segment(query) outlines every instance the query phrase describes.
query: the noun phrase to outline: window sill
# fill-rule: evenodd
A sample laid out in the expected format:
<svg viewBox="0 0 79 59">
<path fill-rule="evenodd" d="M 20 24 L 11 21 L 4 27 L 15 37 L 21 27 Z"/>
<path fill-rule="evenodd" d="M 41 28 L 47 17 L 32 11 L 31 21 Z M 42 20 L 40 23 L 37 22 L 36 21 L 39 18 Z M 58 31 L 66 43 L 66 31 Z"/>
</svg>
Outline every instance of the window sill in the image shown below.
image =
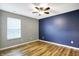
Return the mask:
<svg viewBox="0 0 79 59">
<path fill-rule="evenodd" d="M 13 40 L 22 39 L 20 38 L 14 38 L 10 39 L 6 39 L 9 40 Z"/>
</svg>

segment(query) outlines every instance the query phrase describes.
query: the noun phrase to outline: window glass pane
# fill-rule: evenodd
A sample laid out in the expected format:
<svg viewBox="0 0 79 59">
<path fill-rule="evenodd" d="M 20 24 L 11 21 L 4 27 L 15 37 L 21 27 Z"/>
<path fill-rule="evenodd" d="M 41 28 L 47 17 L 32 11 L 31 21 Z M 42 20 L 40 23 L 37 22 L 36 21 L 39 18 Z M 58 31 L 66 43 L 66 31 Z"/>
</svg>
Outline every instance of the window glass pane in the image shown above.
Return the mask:
<svg viewBox="0 0 79 59">
<path fill-rule="evenodd" d="M 21 38 L 21 20 L 20 19 L 12 18 L 8 18 L 7 21 L 7 39 L 10 39 Z"/>
</svg>

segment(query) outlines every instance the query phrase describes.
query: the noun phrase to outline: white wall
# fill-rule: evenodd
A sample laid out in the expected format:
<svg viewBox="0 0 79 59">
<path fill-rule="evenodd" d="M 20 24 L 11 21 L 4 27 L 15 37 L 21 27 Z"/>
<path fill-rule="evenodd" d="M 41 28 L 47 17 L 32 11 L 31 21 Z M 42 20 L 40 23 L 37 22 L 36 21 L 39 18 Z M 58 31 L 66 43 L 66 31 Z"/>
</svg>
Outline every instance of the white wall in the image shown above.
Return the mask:
<svg viewBox="0 0 79 59">
<path fill-rule="evenodd" d="M 37 40 L 39 35 L 37 34 L 39 34 L 38 31 L 39 33 L 38 28 L 38 20 L 36 19 L 31 18 L 20 15 L 15 14 L 3 11 L 0 11 L 2 16 L 0 20 L 1 22 L 1 29 L 0 27 L 1 32 L 0 35 L 1 33 L 0 37 L 1 35 L 0 39 L 1 43 L 1 48 L 7 47 L 18 44 L 30 41 L 35 40 Z M 7 40 L 7 17 L 12 17 L 21 19 L 22 23 L 21 21 L 22 25 L 21 24 L 22 28 L 21 26 L 22 32 L 21 31 L 22 35 L 21 33 L 22 37 L 21 39 Z"/>
<path fill-rule="evenodd" d="M 0 49 L 1 47 L 1 11 L 0 13 Z"/>
</svg>

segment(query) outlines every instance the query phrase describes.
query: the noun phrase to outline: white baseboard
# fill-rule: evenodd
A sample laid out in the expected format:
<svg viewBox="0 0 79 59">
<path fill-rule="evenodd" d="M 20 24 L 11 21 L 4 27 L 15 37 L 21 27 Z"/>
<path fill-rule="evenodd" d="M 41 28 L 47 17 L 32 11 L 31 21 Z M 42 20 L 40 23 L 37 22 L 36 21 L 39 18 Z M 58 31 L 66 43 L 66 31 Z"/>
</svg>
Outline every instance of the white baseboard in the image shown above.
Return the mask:
<svg viewBox="0 0 79 59">
<path fill-rule="evenodd" d="M 57 43 L 47 41 L 43 40 L 38 40 L 40 41 L 52 44 L 65 47 L 68 48 L 79 50 L 79 48 L 74 47 L 70 46 Z"/>
<path fill-rule="evenodd" d="M 1 51 L 8 49 L 17 47 L 23 45 L 33 42 L 38 41 L 40 40 L 34 40 L 32 41 L 31 41 L 19 44 L 8 47 L 2 48 L 0 48 L 0 52 Z"/>
</svg>

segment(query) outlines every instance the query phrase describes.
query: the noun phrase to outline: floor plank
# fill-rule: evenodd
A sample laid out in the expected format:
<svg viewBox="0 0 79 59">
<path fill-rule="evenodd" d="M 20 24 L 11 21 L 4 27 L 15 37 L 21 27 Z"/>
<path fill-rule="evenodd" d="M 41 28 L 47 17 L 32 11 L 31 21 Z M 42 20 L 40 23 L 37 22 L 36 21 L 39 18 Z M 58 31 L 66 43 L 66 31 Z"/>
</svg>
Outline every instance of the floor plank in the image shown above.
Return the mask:
<svg viewBox="0 0 79 59">
<path fill-rule="evenodd" d="M 44 42 L 38 41 L 34 41 L 36 42 L 29 43 L 23 46 L 16 48 L 3 51 L 0 52 L 0 55 L 3 56 L 79 56 L 79 50 L 76 50 L 68 48 L 62 46 L 58 46 L 53 44 L 51 44 Z"/>
</svg>

